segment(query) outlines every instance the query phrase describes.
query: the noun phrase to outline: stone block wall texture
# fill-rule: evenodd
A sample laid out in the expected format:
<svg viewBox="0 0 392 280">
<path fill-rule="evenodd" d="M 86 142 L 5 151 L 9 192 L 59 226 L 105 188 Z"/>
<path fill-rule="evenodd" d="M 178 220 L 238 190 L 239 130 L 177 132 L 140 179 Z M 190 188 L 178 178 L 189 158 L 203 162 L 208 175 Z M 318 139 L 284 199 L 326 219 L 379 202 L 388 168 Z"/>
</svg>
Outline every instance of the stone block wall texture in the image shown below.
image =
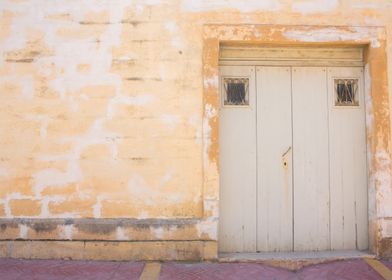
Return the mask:
<svg viewBox="0 0 392 280">
<path fill-rule="evenodd" d="M 52 235 L 43 239 L 73 239 L 74 234 L 81 234 L 67 219 L 91 218 L 124 219 L 200 219 L 187 227 L 181 225 L 164 226 L 179 231 L 174 239 L 217 240 L 216 223 L 209 218 L 217 217 L 218 195 L 217 190 L 207 191 L 203 188 L 203 165 L 207 151 L 203 147 L 203 26 L 207 24 L 248 24 L 338 26 L 383 26 L 387 31 L 388 78 L 392 85 L 392 0 L 386 0 L 198 0 L 82 0 L 60 1 L 38 0 L 0 0 L 0 217 L 6 219 L 64 219 L 64 224 L 56 223 Z M 6 227 L 10 238 L 33 239 L 44 230 L 34 230 L 22 220 L 13 227 Z M 133 240 L 122 225 L 109 232 L 101 231 L 98 240 L 113 234 L 113 240 Z M 149 232 L 156 240 L 170 238 L 163 227 L 155 226 Z M 385 228 L 384 237 L 392 237 L 392 228 Z M 88 228 L 91 235 L 98 232 Z"/>
</svg>

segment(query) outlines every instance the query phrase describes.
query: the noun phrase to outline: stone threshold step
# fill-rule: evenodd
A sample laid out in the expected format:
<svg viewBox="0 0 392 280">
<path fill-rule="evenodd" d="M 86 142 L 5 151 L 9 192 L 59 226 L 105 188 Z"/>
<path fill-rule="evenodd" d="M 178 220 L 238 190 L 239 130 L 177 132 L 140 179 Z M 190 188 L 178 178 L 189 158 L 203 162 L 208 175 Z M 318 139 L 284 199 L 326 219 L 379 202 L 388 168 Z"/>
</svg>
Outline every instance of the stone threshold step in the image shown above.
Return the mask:
<svg viewBox="0 0 392 280">
<path fill-rule="evenodd" d="M 351 250 L 337 250 L 335 251 L 315 251 L 293 252 L 277 252 L 245 253 L 219 253 L 219 262 L 254 262 L 261 263 L 273 266 L 281 267 L 292 270 L 298 270 L 305 266 L 341 260 L 345 260 L 363 258 L 375 258 L 375 255 L 365 251 Z"/>
</svg>

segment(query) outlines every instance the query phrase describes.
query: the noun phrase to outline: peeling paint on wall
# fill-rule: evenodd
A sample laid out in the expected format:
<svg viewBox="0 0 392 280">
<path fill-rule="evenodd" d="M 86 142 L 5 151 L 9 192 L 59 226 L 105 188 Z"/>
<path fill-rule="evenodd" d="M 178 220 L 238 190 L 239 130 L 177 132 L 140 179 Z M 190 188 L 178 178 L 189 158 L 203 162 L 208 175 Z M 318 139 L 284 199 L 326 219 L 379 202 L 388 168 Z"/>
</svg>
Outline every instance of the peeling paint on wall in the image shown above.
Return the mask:
<svg viewBox="0 0 392 280">
<path fill-rule="evenodd" d="M 97 199 L 97 200 L 93 207 L 93 214 L 94 218 L 99 218 L 101 217 L 102 201 L 102 196 L 98 196 Z"/>
<path fill-rule="evenodd" d="M 317 42 L 340 41 L 360 41 L 363 36 L 363 32 L 361 28 L 357 27 L 351 27 L 352 31 L 348 30 L 344 32 L 336 28 L 326 28 L 314 30 L 308 29 L 310 30 L 300 30 L 294 31 L 292 30 L 284 32 L 284 34 L 288 39 L 292 39 L 305 42 Z M 375 38 L 371 40 L 371 45 L 374 49 L 380 47 L 380 43 L 373 34 L 366 34 L 366 36 L 373 37 Z"/>
<path fill-rule="evenodd" d="M 116 239 L 119 240 L 129 240 L 129 238 L 124 231 L 122 227 L 117 227 L 116 230 Z"/>
<path fill-rule="evenodd" d="M 59 237 L 60 239 L 71 240 L 72 240 L 73 235 L 74 227 L 73 225 L 65 225 L 61 227 Z"/>
<path fill-rule="evenodd" d="M 165 123 L 169 128 L 173 129 L 178 125 L 180 121 L 180 117 L 177 115 L 169 114 L 165 114 L 160 117 L 160 118 L 164 124 Z"/>
<path fill-rule="evenodd" d="M 0 167 L 0 177 L 4 177 L 3 178 L 8 176 L 8 172 L 6 168 Z"/>
<path fill-rule="evenodd" d="M 25 225 L 21 224 L 20 226 L 19 224 L 19 231 L 20 229 L 19 238 L 24 239 L 26 239 L 28 231 L 29 228 Z"/>
<path fill-rule="evenodd" d="M 233 0 L 216 0 L 212 1 L 204 0 L 194 1 L 190 1 L 182 0 L 182 7 L 185 11 L 192 12 L 204 12 L 220 10 L 225 9 L 236 9 L 242 12 L 257 11 L 261 10 L 272 11 L 280 9 L 280 1 L 269 0 L 257 1 L 240 2 Z"/>
<path fill-rule="evenodd" d="M 380 151 L 376 153 L 375 157 L 377 162 L 379 165 L 379 170 L 373 174 L 374 178 L 377 182 L 376 183 L 377 189 L 376 200 L 377 197 L 384 198 L 392 198 L 392 188 L 391 175 L 389 172 L 389 168 L 391 165 L 390 156 L 388 153 Z M 392 216 L 392 203 L 387 204 L 383 203 L 382 204 L 378 203 L 377 216 L 381 218 L 387 218 Z"/>
<path fill-rule="evenodd" d="M 206 164 L 209 158 L 209 150 L 211 142 L 210 139 L 211 135 L 211 131 L 210 120 L 214 117 L 216 117 L 217 113 L 216 109 L 210 104 L 206 104 L 205 107 L 205 117 L 203 123 L 203 129 L 204 141 L 205 141 L 203 146 L 204 148 L 204 152 L 203 150 L 205 164 Z"/>
<path fill-rule="evenodd" d="M 303 0 L 301 1 L 297 1 L 292 4 L 292 7 L 293 11 L 297 12 L 304 13 L 304 14 L 309 13 L 326 12 L 334 10 L 338 5 L 338 1 L 336 0 L 315 0 L 317 1 L 311 0 L 312 1 L 307 0 Z"/>
</svg>

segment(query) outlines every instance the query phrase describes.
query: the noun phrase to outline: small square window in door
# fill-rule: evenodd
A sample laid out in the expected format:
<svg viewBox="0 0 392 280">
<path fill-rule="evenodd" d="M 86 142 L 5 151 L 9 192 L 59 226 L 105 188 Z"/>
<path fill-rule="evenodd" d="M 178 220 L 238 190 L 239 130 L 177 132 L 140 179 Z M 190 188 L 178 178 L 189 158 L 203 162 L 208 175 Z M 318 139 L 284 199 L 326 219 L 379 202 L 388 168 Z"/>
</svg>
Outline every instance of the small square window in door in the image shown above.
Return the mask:
<svg viewBox="0 0 392 280">
<path fill-rule="evenodd" d="M 245 106 L 249 105 L 249 78 L 225 78 L 223 79 L 224 89 L 224 105 L 227 106 Z"/>
<path fill-rule="evenodd" d="M 358 79 L 334 79 L 335 104 L 335 106 L 359 106 L 358 95 Z"/>
</svg>

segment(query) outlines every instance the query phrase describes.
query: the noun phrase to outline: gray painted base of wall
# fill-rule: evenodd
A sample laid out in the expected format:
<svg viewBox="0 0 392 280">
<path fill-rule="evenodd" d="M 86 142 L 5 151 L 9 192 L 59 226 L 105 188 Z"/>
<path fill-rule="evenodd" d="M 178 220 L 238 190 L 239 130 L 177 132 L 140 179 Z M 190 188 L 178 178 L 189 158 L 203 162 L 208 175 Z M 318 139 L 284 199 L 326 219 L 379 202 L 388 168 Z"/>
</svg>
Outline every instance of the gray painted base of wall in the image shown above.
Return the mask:
<svg viewBox="0 0 392 280">
<path fill-rule="evenodd" d="M 96 260 L 129 261 L 149 260 L 147 261 L 163 261 L 167 260 L 176 261 L 195 261 L 212 260 L 216 259 L 216 242 L 210 241 L 151 241 L 131 242 L 127 241 L 121 242 L 93 241 L 0 241 L 0 258 L 46 259 Z"/>
</svg>

